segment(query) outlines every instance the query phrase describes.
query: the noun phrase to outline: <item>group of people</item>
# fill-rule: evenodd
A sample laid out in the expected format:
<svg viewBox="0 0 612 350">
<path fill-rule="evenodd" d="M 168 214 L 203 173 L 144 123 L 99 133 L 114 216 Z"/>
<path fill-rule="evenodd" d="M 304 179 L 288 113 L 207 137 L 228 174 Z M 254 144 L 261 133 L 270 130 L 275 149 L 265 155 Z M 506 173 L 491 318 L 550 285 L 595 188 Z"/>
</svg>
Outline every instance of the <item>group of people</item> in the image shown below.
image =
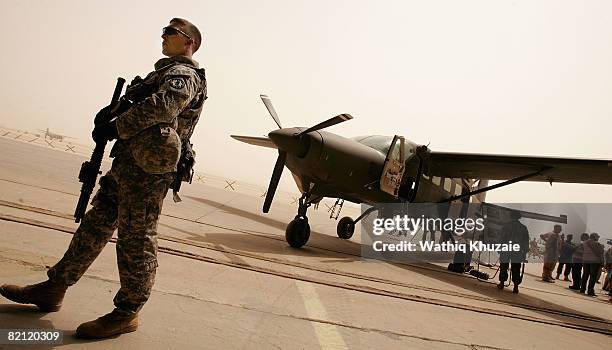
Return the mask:
<svg viewBox="0 0 612 350">
<path fill-rule="evenodd" d="M 595 297 L 595 285 L 601 277 L 602 270 L 606 271 L 604 290 L 608 291 L 612 299 L 612 294 L 609 287 L 612 274 L 612 246 L 604 254 L 604 247 L 599 241 L 600 236 L 596 233 L 582 233 L 578 244 L 574 243 L 572 233 L 565 236 L 561 232 L 561 225 L 555 225 L 553 231 L 539 236 L 545 242 L 544 261 L 542 280 L 553 284 L 563 274 L 565 281 L 571 281 L 570 289 Z M 556 278 L 552 276 L 557 264 Z"/>
<path fill-rule="evenodd" d="M 600 236 L 596 233 L 583 233 L 580 238 L 581 242 L 577 244 L 572 242 L 573 235 L 568 233 L 567 237 L 561 233 L 562 229 L 561 225 L 555 225 L 552 232 L 539 235 L 545 243 L 544 254 L 543 258 L 544 262 L 542 276 L 543 281 L 553 283 L 563 274 L 565 281 L 571 281 L 570 289 L 596 297 L 595 285 L 599 280 L 603 271 L 606 272 L 603 290 L 608 291 L 612 303 L 612 246 L 604 254 L 604 247 L 599 241 Z M 500 264 L 498 289 L 504 289 L 510 274 L 514 285 L 512 293 L 518 293 L 523 276 L 521 268 L 526 261 L 530 244 L 528 228 L 520 222 L 520 212 L 511 212 L 510 220 L 502 229 L 501 242 L 517 242 L 521 247 L 520 251 L 501 252 L 500 257 Z M 556 268 L 556 278 L 552 276 Z M 612 240 L 607 243 L 612 245 Z"/>
</svg>

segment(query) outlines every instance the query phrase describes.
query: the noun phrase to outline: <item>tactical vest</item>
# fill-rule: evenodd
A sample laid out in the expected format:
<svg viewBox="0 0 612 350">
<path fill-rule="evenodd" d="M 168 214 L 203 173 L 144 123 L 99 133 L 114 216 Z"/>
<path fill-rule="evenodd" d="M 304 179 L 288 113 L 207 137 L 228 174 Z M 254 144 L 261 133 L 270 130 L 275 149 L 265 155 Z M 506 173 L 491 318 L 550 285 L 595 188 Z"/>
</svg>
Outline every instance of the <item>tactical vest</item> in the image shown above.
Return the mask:
<svg viewBox="0 0 612 350">
<path fill-rule="evenodd" d="M 189 156 L 193 159 L 196 153 L 191 150 L 190 138 L 200 117 L 204 102 L 207 98 L 207 88 L 205 70 L 197 68 L 182 62 L 173 62 L 148 74 L 144 79 L 136 77 L 127 88 L 122 100 L 125 110 L 132 106 L 141 102 L 158 91 L 163 83 L 162 79 L 169 68 L 178 65 L 182 65 L 194 70 L 200 79 L 200 89 L 196 95 L 171 123 L 161 123 L 144 130 L 130 139 L 118 141 L 111 152 L 111 156 L 118 156 L 124 152 L 130 152 L 136 163 L 145 171 L 151 173 L 163 173 L 171 171 L 175 171 L 181 154 L 184 158 L 186 152 L 192 152 Z M 155 154 L 155 148 L 149 149 L 148 144 L 154 145 L 165 142 L 166 151 L 161 154 Z M 168 141 L 176 138 L 176 141 Z"/>
<path fill-rule="evenodd" d="M 138 76 L 134 79 L 126 89 L 125 98 L 134 104 L 139 102 L 150 96 L 158 90 L 163 82 L 161 80 L 167 70 L 176 65 L 183 65 L 195 70 L 201 80 L 201 90 L 185 109 L 181 112 L 177 118 L 177 125 L 173 127 L 179 135 L 181 141 L 189 141 L 192 134 L 199 119 L 203 106 L 204 101 L 207 99 L 207 84 L 204 68 L 196 68 L 190 65 L 180 62 L 173 62 L 150 73 L 143 79 Z"/>
</svg>

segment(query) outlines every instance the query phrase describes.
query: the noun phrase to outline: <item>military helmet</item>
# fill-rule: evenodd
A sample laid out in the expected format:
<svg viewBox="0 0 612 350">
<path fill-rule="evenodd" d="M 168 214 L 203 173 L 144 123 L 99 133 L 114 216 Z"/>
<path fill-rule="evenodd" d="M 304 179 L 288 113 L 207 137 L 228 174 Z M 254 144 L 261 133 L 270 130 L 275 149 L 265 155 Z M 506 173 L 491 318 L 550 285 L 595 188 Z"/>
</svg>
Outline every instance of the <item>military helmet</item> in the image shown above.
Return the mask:
<svg viewBox="0 0 612 350">
<path fill-rule="evenodd" d="M 180 18 L 172 18 L 168 27 L 176 29 L 180 32 L 184 34 L 194 41 L 195 45 L 194 52 L 198 50 L 202 42 L 202 37 L 200 32 L 197 27 L 187 20 Z"/>
</svg>

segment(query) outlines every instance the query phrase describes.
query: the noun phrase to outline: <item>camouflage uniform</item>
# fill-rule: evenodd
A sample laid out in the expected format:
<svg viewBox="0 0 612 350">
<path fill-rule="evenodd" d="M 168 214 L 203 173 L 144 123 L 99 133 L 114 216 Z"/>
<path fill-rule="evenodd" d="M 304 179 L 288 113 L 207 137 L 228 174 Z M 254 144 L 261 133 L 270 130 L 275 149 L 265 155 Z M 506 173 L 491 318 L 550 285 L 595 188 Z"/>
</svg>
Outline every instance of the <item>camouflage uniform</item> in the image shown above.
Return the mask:
<svg viewBox="0 0 612 350">
<path fill-rule="evenodd" d="M 560 234 L 553 231 L 539 236 L 545 241 L 544 263 L 543 266 L 542 279 L 546 281 L 552 281 L 553 277 L 552 274 L 554 270 L 559 257 L 560 252 L 561 248 L 561 241 Z"/>
<path fill-rule="evenodd" d="M 206 82 L 203 70 L 197 69 L 198 63 L 185 56 L 176 56 L 159 60 L 155 65 L 156 70 L 144 79 L 143 86 L 151 88 L 152 94 L 135 104 L 117 118 L 118 139 L 111 153 L 115 158 L 111 168 L 99 181 L 100 187 L 92 201 L 93 207 L 85 215 L 62 259 L 47 272 L 52 282 L 68 285 L 76 283 L 95 259 L 112 236 L 114 230 L 118 228 L 118 238 L 116 248 L 121 287 L 113 300 L 117 308 L 130 313 L 138 312 L 149 297 L 154 281 L 157 264 L 157 223 L 164 198 L 174 177 L 181 150 L 181 142 L 188 141 L 199 118 L 206 95 Z"/>
</svg>

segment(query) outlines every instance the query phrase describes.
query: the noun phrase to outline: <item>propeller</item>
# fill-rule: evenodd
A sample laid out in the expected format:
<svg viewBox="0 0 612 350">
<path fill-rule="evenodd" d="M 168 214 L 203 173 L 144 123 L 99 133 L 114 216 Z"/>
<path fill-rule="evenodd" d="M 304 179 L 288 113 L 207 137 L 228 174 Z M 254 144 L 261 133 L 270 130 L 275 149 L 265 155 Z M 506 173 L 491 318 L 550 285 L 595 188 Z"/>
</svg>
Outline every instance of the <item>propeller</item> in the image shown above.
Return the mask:
<svg viewBox="0 0 612 350">
<path fill-rule="evenodd" d="M 285 164 L 287 154 L 288 153 L 282 150 L 279 150 L 279 155 L 276 162 L 270 181 L 267 191 L 266 196 L 263 207 L 263 212 L 268 213 L 276 190 Z"/>
<path fill-rule="evenodd" d="M 268 213 L 280 180 L 287 157 L 288 151 L 297 156 L 302 157 L 306 155 L 310 144 L 310 140 L 306 134 L 352 119 L 352 116 L 348 114 L 341 114 L 320 123 L 296 134 L 289 133 L 291 129 L 283 129 L 281 125 L 280 119 L 269 97 L 263 94 L 259 96 L 279 129 L 270 133 L 268 139 L 279 149 L 279 155 L 275 164 L 266 195 L 263 207 L 263 212 Z M 248 143 L 253 143 L 252 137 Z"/>
</svg>

